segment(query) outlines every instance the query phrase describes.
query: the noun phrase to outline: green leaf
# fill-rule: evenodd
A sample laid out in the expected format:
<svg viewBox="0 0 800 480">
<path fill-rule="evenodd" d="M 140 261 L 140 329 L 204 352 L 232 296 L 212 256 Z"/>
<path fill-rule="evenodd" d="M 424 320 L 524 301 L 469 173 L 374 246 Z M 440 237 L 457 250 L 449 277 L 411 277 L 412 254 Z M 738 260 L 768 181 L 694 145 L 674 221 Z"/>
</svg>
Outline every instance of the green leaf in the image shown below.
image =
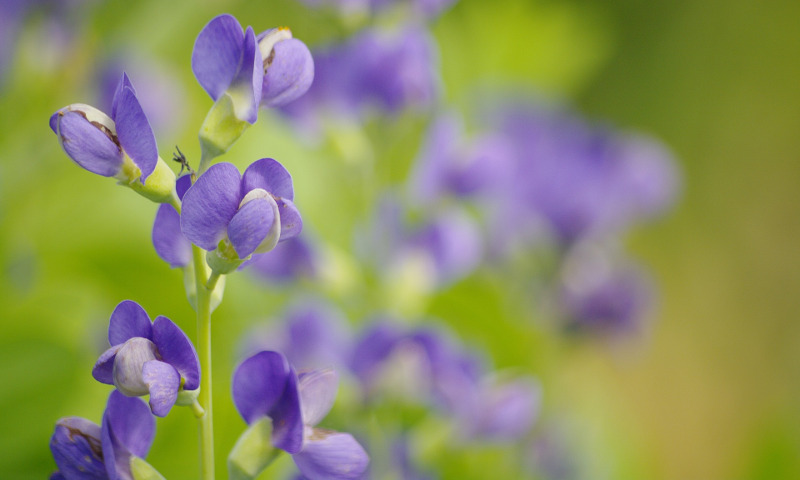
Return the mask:
<svg viewBox="0 0 800 480">
<path fill-rule="evenodd" d="M 242 434 L 233 448 L 228 458 L 229 480 L 252 480 L 257 476 L 270 464 L 274 461 L 282 451 L 273 447 L 271 440 L 272 425 L 269 417 L 264 417 L 258 421 L 254 423 Z"/>
<path fill-rule="evenodd" d="M 153 467 L 143 459 L 136 456 L 132 456 L 130 462 L 131 470 L 134 480 L 165 480 L 165 478 Z"/>
</svg>

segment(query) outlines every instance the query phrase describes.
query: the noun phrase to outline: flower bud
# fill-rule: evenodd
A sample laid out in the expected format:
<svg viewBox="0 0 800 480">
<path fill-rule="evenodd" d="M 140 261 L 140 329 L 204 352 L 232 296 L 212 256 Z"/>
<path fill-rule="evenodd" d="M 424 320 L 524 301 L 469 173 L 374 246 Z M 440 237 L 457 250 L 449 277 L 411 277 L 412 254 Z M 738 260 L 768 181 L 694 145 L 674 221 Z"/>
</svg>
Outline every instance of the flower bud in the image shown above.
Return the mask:
<svg viewBox="0 0 800 480">
<path fill-rule="evenodd" d="M 299 40 L 292 38 L 292 32 L 287 28 L 281 27 L 265 31 L 258 36 L 258 46 L 263 60 L 264 74 L 262 90 L 261 103 L 268 107 L 278 107 L 286 104 L 298 98 L 308 90 L 314 80 L 314 63 L 310 52 L 306 45 Z"/>
</svg>

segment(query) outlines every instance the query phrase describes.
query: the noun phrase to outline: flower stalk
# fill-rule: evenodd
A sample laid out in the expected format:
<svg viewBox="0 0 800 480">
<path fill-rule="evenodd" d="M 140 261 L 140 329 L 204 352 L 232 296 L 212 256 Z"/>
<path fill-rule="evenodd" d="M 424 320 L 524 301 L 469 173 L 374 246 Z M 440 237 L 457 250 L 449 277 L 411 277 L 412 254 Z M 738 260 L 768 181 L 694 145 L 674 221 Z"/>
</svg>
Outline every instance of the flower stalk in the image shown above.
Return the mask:
<svg viewBox="0 0 800 480">
<path fill-rule="evenodd" d="M 205 413 L 198 417 L 199 423 L 201 474 L 200 479 L 205 480 L 211 480 L 215 479 L 212 402 L 211 347 L 211 292 L 214 290 L 207 287 L 208 277 L 204 251 L 198 246 L 192 246 L 197 298 L 196 307 L 197 329 L 197 342 L 201 371 L 201 383 L 198 401 Z"/>
</svg>

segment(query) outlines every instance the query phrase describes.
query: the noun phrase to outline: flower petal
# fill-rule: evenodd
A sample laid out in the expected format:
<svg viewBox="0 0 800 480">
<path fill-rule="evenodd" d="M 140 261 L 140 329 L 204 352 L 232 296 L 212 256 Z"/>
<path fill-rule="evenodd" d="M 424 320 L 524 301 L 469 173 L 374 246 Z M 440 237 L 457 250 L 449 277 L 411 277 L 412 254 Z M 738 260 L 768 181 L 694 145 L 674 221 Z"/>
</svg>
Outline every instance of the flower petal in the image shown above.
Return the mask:
<svg viewBox="0 0 800 480">
<path fill-rule="evenodd" d="M 278 162 L 271 158 L 263 158 L 249 165 L 242 176 L 242 191 L 247 192 L 259 188 L 263 189 L 275 196 L 285 199 L 294 200 L 293 191 L 292 178 L 288 171 Z"/>
<path fill-rule="evenodd" d="M 110 319 L 108 339 L 111 346 L 121 344 L 133 337 L 142 337 L 152 340 L 152 327 L 149 316 L 143 308 L 136 302 L 129 300 L 125 300 L 117 305 L 112 313 Z"/>
<path fill-rule="evenodd" d="M 278 207 L 280 215 L 281 231 L 279 240 L 282 241 L 290 239 L 295 237 L 301 233 L 303 225 L 302 218 L 296 207 L 291 200 L 286 199 L 282 199 L 278 203 Z"/>
<path fill-rule="evenodd" d="M 101 436 L 104 459 L 107 471 L 111 480 L 131 478 L 129 461 L 131 455 L 145 457 L 152 443 L 155 433 L 155 421 L 147 405 L 141 400 L 135 397 L 127 397 L 115 389 L 110 395 L 103 417 L 101 429 Z"/>
<path fill-rule="evenodd" d="M 59 420 L 50 441 L 50 448 L 57 466 L 63 478 L 68 479 L 77 478 L 91 480 L 102 480 L 107 478 L 100 439 L 101 435 L 100 426 L 88 420 L 78 417 L 67 417 Z"/>
<path fill-rule="evenodd" d="M 129 78 L 125 72 L 123 72 L 122 76 L 117 84 L 112 100 L 112 106 L 111 115 L 115 119 L 122 92 L 127 88 L 131 89 L 135 96 L 136 92 Z"/>
<path fill-rule="evenodd" d="M 277 209 L 275 202 L 270 196 L 266 198 L 255 198 L 241 207 L 231 220 L 228 226 L 228 236 L 239 258 L 244 259 L 251 255 L 267 237 L 272 229 Z"/>
<path fill-rule="evenodd" d="M 98 381 L 105 384 L 112 385 L 114 384 L 113 375 L 113 368 L 116 355 L 123 344 L 120 344 L 113 346 L 107 350 L 100 356 L 92 370 L 93 377 Z"/>
<path fill-rule="evenodd" d="M 119 171 L 123 162 L 123 155 L 118 145 L 110 138 L 108 134 L 91 123 L 80 112 L 69 111 L 58 113 L 57 132 L 60 138 L 60 142 L 64 150 L 73 161 L 86 170 L 99 175 L 108 177 L 116 175 Z"/>
<path fill-rule="evenodd" d="M 185 381 L 183 388 L 187 390 L 194 390 L 199 388 L 200 374 L 200 366 L 197 352 L 188 337 L 176 324 L 166 317 L 158 316 L 153 324 L 153 338 L 162 360 L 173 366 Z"/>
<path fill-rule="evenodd" d="M 191 243 L 183 236 L 180 226 L 180 216 L 174 208 L 168 204 L 163 204 L 159 206 L 154 222 L 152 233 L 152 241 L 157 254 L 163 260 L 170 264 L 171 268 L 187 266 L 191 261 Z"/>
<path fill-rule="evenodd" d="M 192 69 L 198 81 L 215 101 L 225 92 L 238 72 L 244 48 L 244 40 L 243 31 L 237 20 L 232 15 L 224 14 L 214 18 L 202 29 L 195 42 L 192 54 Z"/>
<path fill-rule="evenodd" d="M 278 107 L 286 104 L 298 98 L 308 90 L 314 80 L 314 63 L 310 51 L 302 41 L 293 38 L 280 41 L 273 46 L 273 59 L 266 71 L 263 79 L 262 102 L 268 107 Z"/>
<path fill-rule="evenodd" d="M 349 434 L 313 429 L 302 451 L 293 455 L 293 459 L 303 476 L 309 480 L 326 479 L 360 479 L 369 465 L 369 457 L 360 444 Z"/>
<path fill-rule="evenodd" d="M 178 198 L 182 200 L 186 192 L 192 185 L 191 175 L 187 174 L 177 178 L 176 183 L 176 191 Z"/>
<path fill-rule="evenodd" d="M 292 454 L 299 452 L 303 447 L 303 434 L 304 428 L 297 382 L 297 377 L 294 369 L 290 367 L 290 371 L 287 379 L 286 386 L 281 396 L 269 415 L 273 420 L 273 445 Z"/>
<path fill-rule="evenodd" d="M 142 376 L 149 391 L 150 398 L 149 403 L 152 413 L 157 416 L 162 417 L 167 415 L 176 401 L 179 388 L 180 388 L 180 376 L 177 370 L 171 364 L 156 360 L 151 360 L 143 364 L 142 371 Z"/>
<path fill-rule="evenodd" d="M 140 179 L 142 184 L 154 170 L 158 161 L 157 145 L 153 131 L 145 114 L 132 88 L 124 87 L 119 96 L 115 115 L 113 118 L 116 125 L 118 139 L 124 151 L 140 169 L 142 173 Z"/>
<path fill-rule="evenodd" d="M 233 103 L 234 113 L 237 118 L 251 124 L 256 123 L 261 95 L 263 72 L 261 54 L 252 28 L 248 26 L 244 36 L 242 63 L 239 71 L 227 91 Z"/>
<path fill-rule="evenodd" d="M 195 244 L 206 250 L 213 250 L 226 234 L 228 224 L 236 213 L 241 199 L 240 190 L 240 175 L 238 169 L 230 163 L 220 163 L 210 167 L 187 191 L 183 200 L 181 219 L 181 229 L 186 238 Z"/>
<path fill-rule="evenodd" d="M 330 368 L 319 369 L 300 374 L 298 385 L 303 421 L 304 425 L 315 426 L 326 416 L 333 406 L 335 401 L 338 388 L 338 376 L 334 370 Z"/>
<path fill-rule="evenodd" d="M 271 351 L 262 351 L 244 360 L 235 370 L 232 381 L 233 398 L 235 406 L 246 422 L 250 424 L 262 416 L 267 416 L 282 395 L 287 383 L 287 378 L 290 373 L 288 362 L 281 354 Z"/>
</svg>

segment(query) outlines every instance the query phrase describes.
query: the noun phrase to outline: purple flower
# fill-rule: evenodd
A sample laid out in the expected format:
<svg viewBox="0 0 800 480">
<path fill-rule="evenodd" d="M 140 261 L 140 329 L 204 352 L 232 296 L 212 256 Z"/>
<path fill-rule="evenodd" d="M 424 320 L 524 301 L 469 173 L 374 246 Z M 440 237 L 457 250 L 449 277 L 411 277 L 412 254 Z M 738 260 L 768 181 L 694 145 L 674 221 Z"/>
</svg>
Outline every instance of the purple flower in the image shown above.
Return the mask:
<svg viewBox="0 0 800 480">
<path fill-rule="evenodd" d="M 299 213 L 293 203 L 293 189 L 291 176 L 281 164 L 271 158 L 265 158 L 252 163 L 241 176 L 238 169 L 230 163 L 221 163 L 213 166 L 194 183 L 184 195 L 181 218 L 181 230 L 187 239 L 202 248 L 211 251 L 218 249 L 218 253 L 228 260 L 245 259 L 254 253 L 262 253 L 271 249 L 280 241 L 296 236 L 302 230 L 302 221 Z"/>
<path fill-rule="evenodd" d="M 565 317 L 569 328 L 578 332 L 589 332 L 613 334 L 636 331 L 640 326 L 642 317 L 648 305 L 652 295 L 648 279 L 640 269 L 630 265 L 613 265 L 609 259 L 582 259 L 579 261 L 569 260 L 557 298 L 562 313 Z"/>
<path fill-rule="evenodd" d="M 114 385 L 119 391 L 128 396 L 150 395 L 149 403 L 153 414 L 161 417 L 166 416 L 176 401 L 179 391 L 199 389 L 200 369 L 198 357 L 193 345 L 184 332 L 166 317 L 160 316 L 151 324 L 150 318 L 141 306 L 135 302 L 127 300 L 118 304 L 111 316 L 108 337 L 111 347 L 100 356 L 92 371 L 94 378 L 102 383 Z"/>
<path fill-rule="evenodd" d="M 143 182 L 155 171 L 159 158 L 153 132 L 127 75 L 124 73 L 115 91 L 110 117 L 96 108 L 83 104 L 73 104 L 61 109 L 50 117 L 50 127 L 56 133 L 63 148 L 69 157 L 80 166 L 94 173 L 108 177 L 116 177 L 122 181 L 132 181 L 138 178 Z"/>
<path fill-rule="evenodd" d="M 260 102 L 264 74 L 262 57 L 252 27 L 248 26 L 244 32 L 236 19 L 232 15 L 223 14 L 212 19 L 200 32 L 195 42 L 192 54 L 192 69 L 199 83 L 216 102 L 225 94 L 230 97 L 236 118 L 251 124 L 257 120 L 258 108 Z"/>
<path fill-rule="evenodd" d="M 473 438 L 495 441 L 513 441 L 518 440 L 529 433 L 539 413 L 541 398 L 541 386 L 531 378 L 517 378 L 503 381 L 493 379 L 484 381 L 475 392 L 469 409 L 463 410 L 460 421 L 467 435 Z"/>
<path fill-rule="evenodd" d="M 545 225 L 554 239 L 564 244 L 571 244 L 584 237 L 620 231 L 636 221 L 648 218 L 658 213 L 671 203 L 677 188 L 677 176 L 671 155 L 656 142 L 639 136 L 626 136 L 608 129 L 588 125 L 580 119 L 564 112 L 543 110 L 521 102 L 503 109 L 502 113 L 485 115 L 496 133 L 505 137 L 513 147 L 514 161 L 510 178 L 517 180 L 498 190 L 497 214 L 508 227 L 501 230 L 505 236 L 528 228 L 536 221 Z"/>
<path fill-rule="evenodd" d="M 244 351 L 248 354 L 263 350 L 275 350 L 285 355 L 290 363 L 302 369 L 316 368 L 322 366 L 332 366 L 336 367 L 345 365 L 351 346 L 350 332 L 345 319 L 340 311 L 325 303 L 309 299 L 305 299 L 293 305 L 286 313 L 284 321 L 279 323 L 277 328 L 259 329 L 247 335 Z"/>
<path fill-rule="evenodd" d="M 192 261 L 191 242 L 182 234 L 180 226 L 180 215 L 171 204 L 161 204 L 158 210 L 154 221 L 152 233 L 152 241 L 158 256 L 173 267 L 185 267 Z M 184 195 L 191 185 L 191 175 L 184 175 L 176 180 L 176 191 L 179 199 L 183 199 Z"/>
<path fill-rule="evenodd" d="M 433 329 L 422 329 L 406 332 L 390 321 L 378 321 L 365 331 L 354 347 L 350 365 L 351 370 L 361 382 L 368 396 L 374 396 L 378 393 L 388 393 L 394 397 L 400 396 L 421 402 L 433 404 L 454 415 L 468 407 L 462 404 L 472 395 L 478 383 L 480 362 L 473 356 L 459 349 L 445 332 Z"/>
<path fill-rule="evenodd" d="M 59 470 L 51 476 L 51 480 L 128 480 L 133 479 L 130 464 L 132 457 L 145 458 L 152 443 L 155 432 L 155 421 L 146 405 L 140 399 L 127 397 L 117 391 L 112 391 L 109 397 L 101 426 L 80 417 L 67 417 L 59 420 L 50 441 L 50 447 Z"/>
<path fill-rule="evenodd" d="M 367 467 L 369 458 L 359 443 L 351 435 L 313 427 L 332 409 L 338 386 L 338 377 L 332 369 L 315 370 L 297 375 L 284 356 L 276 352 L 263 351 L 245 360 L 236 368 L 233 378 L 233 395 L 236 408 L 248 424 L 266 416 L 272 420 L 274 445 L 292 454 L 293 459 L 303 475 L 309 479 L 360 479 Z"/>
<path fill-rule="evenodd" d="M 236 19 L 232 15 L 223 14 L 214 18 L 205 26 L 196 39 L 192 56 L 192 68 L 198 81 L 216 102 L 224 93 L 231 97 L 236 117 L 252 124 L 257 120 L 257 110 L 260 103 L 270 107 L 282 105 L 291 101 L 303 94 L 313 82 L 314 68 L 310 52 L 303 42 L 293 38 L 290 30 L 286 28 L 270 29 L 256 36 L 249 25 L 244 32 Z"/>
<path fill-rule="evenodd" d="M 514 156 L 508 141 L 500 135 L 483 134 L 467 142 L 462 119 L 455 114 L 450 114 L 437 119 L 431 126 L 422 150 L 415 161 L 416 165 L 409 184 L 413 201 L 418 204 L 424 205 L 437 200 L 446 195 L 453 195 L 459 197 L 493 197 L 512 180 L 510 173 Z"/>
<path fill-rule="evenodd" d="M 438 95 L 439 83 L 437 64 L 438 60 L 434 42 L 424 29 L 414 26 L 407 26 L 390 32 L 375 29 L 362 32 L 344 44 L 334 45 L 315 50 L 316 78 L 307 95 L 280 110 L 303 129 L 320 129 L 319 116 L 323 114 L 336 118 L 337 122 L 347 121 L 354 122 L 376 109 L 392 116 L 407 108 L 425 108 L 432 104 Z"/>
<path fill-rule="evenodd" d="M 312 246 L 304 236 L 297 236 L 278 244 L 274 249 L 263 254 L 254 255 L 251 260 L 241 266 L 253 266 L 249 269 L 262 278 L 279 283 L 289 283 L 304 278 L 313 278 L 318 273 L 318 262 L 317 253 Z"/>
</svg>

